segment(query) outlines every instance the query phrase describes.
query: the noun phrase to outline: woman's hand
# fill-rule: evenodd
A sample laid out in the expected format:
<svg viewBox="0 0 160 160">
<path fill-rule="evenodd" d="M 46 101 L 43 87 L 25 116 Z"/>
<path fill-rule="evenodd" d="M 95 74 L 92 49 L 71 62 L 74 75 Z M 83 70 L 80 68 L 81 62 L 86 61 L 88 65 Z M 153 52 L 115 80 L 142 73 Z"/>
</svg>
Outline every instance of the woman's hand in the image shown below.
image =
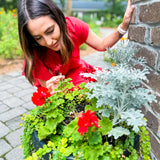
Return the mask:
<svg viewBox="0 0 160 160">
<path fill-rule="evenodd" d="M 132 0 L 128 0 L 128 2 L 125 14 L 124 15 L 123 21 L 120 27 L 122 29 L 126 31 L 127 31 L 127 30 L 129 26 L 129 24 L 131 20 L 132 14 L 134 10 L 134 8 L 136 7 L 132 6 L 131 2 L 132 4 Z"/>
<path fill-rule="evenodd" d="M 48 89 L 48 90 L 52 95 L 56 93 L 55 89 L 56 89 L 59 82 L 59 81 L 64 80 L 65 76 L 61 75 L 57 75 L 59 76 L 54 76 L 50 79 L 47 81 L 46 82 L 46 86 Z"/>
</svg>

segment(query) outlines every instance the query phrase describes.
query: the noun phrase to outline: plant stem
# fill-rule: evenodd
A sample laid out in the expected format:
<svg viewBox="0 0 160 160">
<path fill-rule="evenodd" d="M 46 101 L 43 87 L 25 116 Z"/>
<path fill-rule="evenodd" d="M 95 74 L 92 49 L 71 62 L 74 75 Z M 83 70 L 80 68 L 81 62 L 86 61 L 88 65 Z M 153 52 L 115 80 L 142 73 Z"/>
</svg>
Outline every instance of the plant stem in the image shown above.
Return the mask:
<svg viewBox="0 0 160 160">
<path fill-rule="evenodd" d="M 114 115 L 115 115 L 113 121 L 112 122 L 113 126 L 119 123 L 119 122 L 116 121 L 119 119 L 119 118 L 121 114 L 121 113 L 124 109 L 126 105 L 124 105 L 125 100 L 126 96 L 126 94 L 127 88 L 125 83 L 124 85 L 123 89 L 124 87 L 123 91 L 121 105 L 120 103 L 118 98 L 117 97 L 118 107 L 117 108 L 119 109 L 115 110 Z"/>
</svg>

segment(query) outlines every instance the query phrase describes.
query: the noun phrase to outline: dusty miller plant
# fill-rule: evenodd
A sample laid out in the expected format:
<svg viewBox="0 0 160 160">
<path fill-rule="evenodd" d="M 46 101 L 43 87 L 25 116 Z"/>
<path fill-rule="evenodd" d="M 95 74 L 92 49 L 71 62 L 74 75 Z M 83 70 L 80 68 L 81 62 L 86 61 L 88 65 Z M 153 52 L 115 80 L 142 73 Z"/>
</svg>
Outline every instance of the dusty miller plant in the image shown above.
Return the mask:
<svg viewBox="0 0 160 160">
<path fill-rule="evenodd" d="M 119 44 L 116 48 L 112 49 L 108 49 L 108 51 L 104 54 L 107 54 L 107 58 L 104 59 L 108 61 L 108 67 L 107 67 L 101 71 L 97 70 L 94 74 L 86 73 L 82 75 L 84 76 L 94 78 L 97 82 L 89 82 L 86 86 L 92 93 L 87 95 L 89 99 L 95 98 L 97 102 L 96 106 L 99 108 L 99 114 L 104 117 L 108 117 L 112 119 L 112 123 L 113 127 L 111 131 L 108 134 L 108 136 L 112 136 L 116 139 L 123 135 L 129 135 L 131 130 L 128 128 L 132 128 L 135 133 L 139 133 L 139 126 L 146 126 L 146 121 L 143 117 L 144 115 L 139 108 L 143 105 L 147 105 L 148 103 L 152 103 L 152 101 L 155 101 L 155 97 L 150 90 L 144 87 L 143 86 L 144 81 L 148 81 L 146 75 L 150 73 L 145 65 L 146 62 L 144 58 L 133 59 L 133 57 L 135 54 L 135 50 L 133 46 L 129 44 L 126 46 Z M 136 65 L 141 65 L 143 69 L 136 69 Z M 109 64 L 114 62 L 115 63 L 114 67 Z"/>
</svg>

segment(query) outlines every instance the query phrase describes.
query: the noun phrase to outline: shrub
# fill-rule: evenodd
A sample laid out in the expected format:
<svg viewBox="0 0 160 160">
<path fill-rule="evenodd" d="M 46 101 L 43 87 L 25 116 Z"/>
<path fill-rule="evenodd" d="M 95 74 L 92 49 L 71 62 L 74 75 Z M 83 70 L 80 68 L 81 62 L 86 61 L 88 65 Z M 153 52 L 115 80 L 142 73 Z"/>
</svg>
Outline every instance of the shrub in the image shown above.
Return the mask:
<svg viewBox="0 0 160 160">
<path fill-rule="evenodd" d="M 0 14 L 1 25 L 0 26 L 0 56 L 4 58 L 7 58 L 12 59 L 22 55 L 22 53 L 19 42 L 18 34 L 17 19 L 17 15 L 16 10 L 8 11 L 7 13 L 3 10 L 5 9 L 1 9 Z"/>
</svg>

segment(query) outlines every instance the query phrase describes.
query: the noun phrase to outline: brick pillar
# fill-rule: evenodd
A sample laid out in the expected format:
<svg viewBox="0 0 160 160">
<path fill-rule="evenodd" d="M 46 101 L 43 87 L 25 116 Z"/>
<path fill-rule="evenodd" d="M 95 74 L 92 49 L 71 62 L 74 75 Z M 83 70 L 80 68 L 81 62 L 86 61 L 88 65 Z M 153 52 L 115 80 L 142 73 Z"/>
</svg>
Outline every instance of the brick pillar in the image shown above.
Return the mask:
<svg viewBox="0 0 160 160">
<path fill-rule="evenodd" d="M 135 7 L 135 8 L 129 29 L 129 31 L 128 35 L 131 42 L 132 43 L 136 45 L 139 49 L 139 50 L 136 56 L 140 56 L 145 57 L 147 61 L 147 65 L 150 71 L 150 73 L 148 76 L 149 82 L 145 85 L 150 88 L 151 88 L 154 94 L 156 95 L 157 99 L 157 103 L 153 103 L 148 105 L 149 106 L 145 106 L 143 110 L 146 118 L 147 118 L 148 122 L 147 121 L 148 130 L 150 134 L 151 142 L 151 159 L 156 160 L 160 160 L 160 0 L 132 0 L 132 2 Z"/>
</svg>

